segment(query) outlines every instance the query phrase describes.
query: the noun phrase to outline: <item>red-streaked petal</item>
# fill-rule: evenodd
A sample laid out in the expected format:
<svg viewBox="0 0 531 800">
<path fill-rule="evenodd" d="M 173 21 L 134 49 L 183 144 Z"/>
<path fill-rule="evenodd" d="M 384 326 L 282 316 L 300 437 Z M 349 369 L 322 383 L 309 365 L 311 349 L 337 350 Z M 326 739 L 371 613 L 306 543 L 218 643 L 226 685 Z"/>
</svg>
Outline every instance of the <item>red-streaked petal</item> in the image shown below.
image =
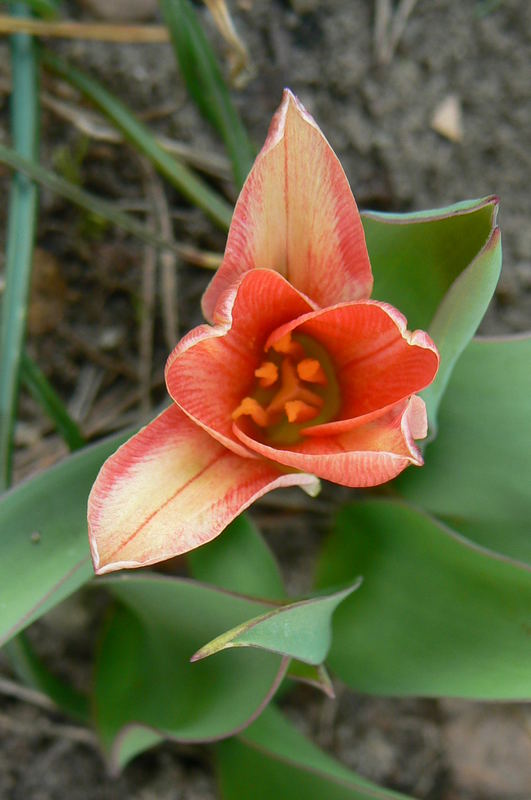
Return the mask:
<svg viewBox="0 0 531 800">
<path fill-rule="evenodd" d="M 324 345 L 334 364 L 342 400 L 342 405 L 336 421 L 309 428 L 305 432 L 309 437 L 337 434 L 370 421 L 382 410 L 420 391 L 432 382 L 437 372 L 439 361 L 437 349 L 428 335 L 422 331 L 407 331 L 407 323 L 403 315 L 390 305 L 374 301 L 359 301 L 309 313 L 303 317 L 279 327 L 270 337 L 266 346 L 290 332 L 308 335 Z"/>
<path fill-rule="evenodd" d="M 306 313 L 312 308 L 309 302 L 280 275 L 272 270 L 255 270 L 245 274 L 240 280 L 219 302 L 215 316 L 221 321 L 214 327 L 204 325 L 194 330 L 179 343 L 169 358 L 166 367 L 166 380 L 169 393 L 185 413 L 228 448 L 244 456 L 252 456 L 234 435 L 232 427 L 232 414 L 245 396 L 249 395 L 256 382 L 255 371 L 263 363 L 265 342 L 270 332 L 287 321 Z"/>
<path fill-rule="evenodd" d="M 277 487 L 299 485 L 311 488 L 318 482 L 314 476 L 298 473 L 288 473 L 261 459 L 244 459 L 226 449 L 196 425 L 173 404 L 125 444 L 105 462 L 91 491 L 88 508 L 89 536 L 95 570 L 99 574 L 123 568 L 146 566 L 189 551 L 214 538 L 240 513 L 259 497 Z"/>
<path fill-rule="evenodd" d="M 410 464 L 423 465 L 422 455 L 414 442 L 413 436 L 426 431 L 426 409 L 420 397 L 413 397 L 397 404 L 376 420 L 336 436 L 312 437 L 288 449 L 276 449 L 253 439 L 250 434 L 250 429 L 236 423 L 235 430 L 240 439 L 250 448 L 267 458 L 293 468 L 303 470 L 338 484 L 353 487 L 369 487 L 384 483 L 395 477 Z"/>
<path fill-rule="evenodd" d="M 258 267 L 276 269 L 296 287 L 320 306 L 325 307 L 342 301 L 368 298 L 372 290 L 372 274 L 359 213 L 341 164 L 314 120 L 290 91 L 285 89 L 283 100 L 272 121 L 266 141 L 247 179 L 236 205 L 229 233 L 224 259 L 203 298 L 203 310 L 206 318 L 212 320 L 218 298 L 245 271 Z"/>
</svg>

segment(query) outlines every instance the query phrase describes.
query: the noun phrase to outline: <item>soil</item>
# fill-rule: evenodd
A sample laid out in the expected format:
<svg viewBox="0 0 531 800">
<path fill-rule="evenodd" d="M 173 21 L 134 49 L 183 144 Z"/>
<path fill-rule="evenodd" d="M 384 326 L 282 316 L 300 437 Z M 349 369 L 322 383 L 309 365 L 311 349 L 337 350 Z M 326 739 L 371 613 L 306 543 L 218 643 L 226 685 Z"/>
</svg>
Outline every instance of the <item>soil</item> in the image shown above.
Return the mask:
<svg viewBox="0 0 531 800">
<path fill-rule="evenodd" d="M 416 4 L 389 63 L 379 63 L 374 46 L 374 4 L 361 0 L 235 0 L 230 5 L 238 29 L 252 57 L 257 75 L 234 96 L 254 140 L 260 146 L 284 85 L 290 86 L 315 116 L 344 165 L 360 207 L 399 211 L 443 206 L 465 198 L 497 194 L 501 199 L 500 223 L 504 237 L 504 267 L 499 287 L 480 330 L 485 334 L 519 332 L 531 328 L 531 156 L 528 148 L 531 125 L 531 5 L 525 0 L 425 0 Z M 156 301 L 152 310 L 153 342 L 148 324 L 139 335 L 139 318 L 154 257 L 151 250 L 43 190 L 27 346 L 91 439 L 137 421 L 164 399 L 162 375 L 165 357 L 179 334 L 201 321 L 199 299 L 209 277 L 208 271 L 180 263 L 176 322 L 160 298 L 173 292 L 168 270 L 159 272 Z M 397 700 L 360 697 L 338 686 L 335 703 L 306 688 L 297 689 L 287 700 L 287 712 L 315 740 L 362 775 L 423 800 L 527 800 L 531 783 L 530 711 L 523 706 L 409 699 Z M 208 800 L 217 796 L 209 751 L 164 745 L 136 759 L 118 779 L 110 777 L 91 737 L 60 715 L 8 696 L 0 697 L 0 797 L 12 800 Z M 48 98 L 82 110 L 82 101 L 48 75 L 43 79 L 42 161 L 153 223 L 171 223 L 176 240 L 203 250 L 222 252 L 225 238 L 196 210 L 190 209 L 130 148 L 110 142 L 100 123 L 96 136 L 87 136 L 59 115 Z M 54 42 L 53 47 L 106 83 L 160 133 L 191 145 L 214 161 L 215 181 L 233 202 L 234 192 L 224 175 L 222 147 L 188 100 L 170 46 Z M 34 626 L 30 635 L 50 662 L 82 685 L 89 679 L 91 610 L 83 593 Z M 310 541 L 318 542 L 326 527 L 327 494 L 321 516 L 300 515 L 280 541 L 270 503 L 261 504 L 255 513 L 282 560 L 290 590 L 303 592 L 312 569 Z M 66 454 L 64 446 L 30 396 L 23 392 L 16 435 L 16 481 L 47 466 Z M 433 115 L 450 96 L 462 119 L 447 137 L 432 128 Z M 0 44 L 0 122 L 7 139 L 9 62 L 8 46 Z M 62 3 L 66 16 L 88 18 L 89 12 L 72 3 Z M 208 34 L 219 43 L 213 24 L 201 8 Z M 8 173 L 1 172 L 2 189 L 7 193 Z"/>
</svg>

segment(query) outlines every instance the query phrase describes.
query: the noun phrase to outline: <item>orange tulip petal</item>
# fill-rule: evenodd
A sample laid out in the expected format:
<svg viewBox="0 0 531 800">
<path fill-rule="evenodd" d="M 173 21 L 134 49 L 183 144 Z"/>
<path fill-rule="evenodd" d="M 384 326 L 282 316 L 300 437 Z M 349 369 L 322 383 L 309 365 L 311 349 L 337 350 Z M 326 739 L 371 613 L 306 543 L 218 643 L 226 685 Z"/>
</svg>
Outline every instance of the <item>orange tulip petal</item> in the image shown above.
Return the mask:
<svg viewBox="0 0 531 800">
<path fill-rule="evenodd" d="M 191 421 L 173 404 L 125 444 L 105 462 L 91 492 L 88 509 L 89 535 L 95 570 L 99 574 L 119 569 L 145 566 L 189 551 L 214 538 L 240 513 L 264 493 L 281 486 L 304 485 L 311 491 L 318 482 L 314 476 L 297 473 L 289 473 L 261 459 L 244 459 L 226 449 Z"/>
<path fill-rule="evenodd" d="M 369 298 L 372 288 L 372 276 L 361 219 L 346 177 L 340 163 L 316 123 L 299 101 L 289 90 L 285 90 L 283 100 L 272 121 L 265 144 L 248 177 L 235 208 L 224 259 L 203 298 L 203 310 L 206 318 L 211 320 L 219 297 L 243 272 L 258 267 L 276 269 L 318 305 L 325 307 L 342 301 Z"/>
<path fill-rule="evenodd" d="M 422 399 L 416 396 L 396 404 L 376 420 L 336 436 L 312 437 L 288 449 L 276 449 L 252 438 L 244 427 L 235 423 L 235 430 L 242 442 L 266 458 L 296 469 L 300 469 L 341 485 L 353 487 L 369 487 L 384 483 L 395 477 L 410 464 L 423 465 L 422 455 L 414 441 L 415 436 L 426 431 L 426 410 Z"/>
<path fill-rule="evenodd" d="M 432 382 L 437 372 L 439 361 L 438 351 L 429 336 L 423 331 L 409 332 L 405 317 L 390 305 L 374 301 L 359 301 L 309 313 L 304 317 L 286 324 L 272 333 L 266 345 L 270 345 L 278 337 L 284 337 L 288 331 L 308 335 L 323 345 L 334 363 L 342 400 L 340 412 L 336 421 L 317 426 L 306 431 L 308 436 L 321 436 L 338 433 L 359 426 L 360 422 L 369 422 L 383 410 L 421 390 Z"/>
<path fill-rule="evenodd" d="M 246 396 L 250 394 L 256 380 L 254 371 L 263 363 L 265 341 L 271 330 L 291 319 L 306 313 L 311 309 L 309 302 L 281 276 L 272 270 L 255 270 L 246 274 L 221 300 L 215 313 L 219 323 L 214 327 L 203 325 L 184 337 L 169 357 L 166 367 L 166 380 L 169 393 L 182 410 L 229 449 L 242 455 L 251 455 L 234 435 L 232 428 L 232 414 Z"/>
</svg>

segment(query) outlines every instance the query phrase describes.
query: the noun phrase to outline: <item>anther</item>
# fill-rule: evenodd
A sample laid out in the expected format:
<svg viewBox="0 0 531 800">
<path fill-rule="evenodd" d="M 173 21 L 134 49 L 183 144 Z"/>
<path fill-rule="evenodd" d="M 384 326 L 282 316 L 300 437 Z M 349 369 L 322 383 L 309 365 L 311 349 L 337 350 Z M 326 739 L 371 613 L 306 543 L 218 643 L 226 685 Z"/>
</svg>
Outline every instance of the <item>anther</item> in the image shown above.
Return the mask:
<svg viewBox="0 0 531 800">
<path fill-rule="evenodd" d="M 328 381 L 321 365 L 317 359 L 309 358 L 305 358 L 297 364 L 297 372 L 300 379 L 304 381 L 321 385 L 326 385 Z"/>
<path fill-rule="evenodd" d="M 304 349 L 297 341 L 293 341 L 291 332 L 288 332 L 283 336 L 271 345 L 274 351 L 284 355 L 290 355 L 296 358 L 301 358 L 304 354 Z"/>
<path fill-rule="evenodd" d="M 270 361 L 264 361 L 258 369 L 255 370 L 255 376 L 259 378 L 259 385 L 263 388 L 268 388 L 274 385 L 278 379 L 278 375 L 279 373 L 277 365 Z"/>
<path fill-rule="evenodd" d="M 320 409 L 323 405 L 324 401 L 320 396 L 300 385 L 294 366 L 290 359 L 285 358 L 281 365 L 281 387 L 267 407 L 267 413 L 273 413 L 280 412 L 285 409 L 285 404 L 292 400 L 301 400 Z"/>
<path fill-rule="evenodd" d="M 250 417 L 259 427 L 266 427 L 269 423 L 269 418 L 267 413 L 261 405 L 253 398 L 246 396 L 232 414 L 232 419 L 235 420 L 244 415 Z"/>
<path fill-rule="evenodd" d="M 291 423 L 303 423 L 314 419 L 319 413 L 319 409 L 300 400 L 293 400 L 285 403 L 284 407 L 288 421 Z"/>
</svg>

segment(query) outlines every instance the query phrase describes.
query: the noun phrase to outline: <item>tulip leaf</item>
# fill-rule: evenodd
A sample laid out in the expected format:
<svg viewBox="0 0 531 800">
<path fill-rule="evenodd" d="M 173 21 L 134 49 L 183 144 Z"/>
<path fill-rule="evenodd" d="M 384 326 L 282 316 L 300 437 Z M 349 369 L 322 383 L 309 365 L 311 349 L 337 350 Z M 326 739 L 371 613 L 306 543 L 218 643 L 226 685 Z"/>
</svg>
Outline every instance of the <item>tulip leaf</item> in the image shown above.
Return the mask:
<svg viewBox="0 0 531 800">
<path fill-rule="evenodd" d="M 282 599 L 285 595 L 283 584 L 278 565 L 271 551 L 257 528 L 247 515 L 241 515 L 224 530 L 223 534 L 205 545 L 190 552 L 187 557 L 189 569 L 194 578 L 227 590 L 269 599 Z"/>
<path fill-rule="evenodd" d="M 367 501 L 345 507 L 338 516 L 334 531 L 325 548 L 319 570 L 318 584 L 324 586 L 347 580 L 359 572 L 365 578 L 362 590 L 346 600 L 334 615 L 333 643 L 326 663 L 354 690 L 389 695 L 453 696 L 471 698 L 515 700 L 531 694 L 531 639 L 531 570 L 516 562 L 512 562 L 474 544 L 426 514 L 403 503 L 392 501 Z"/>
<path fill-rule="evenodd" d="M 286 676 L 288 678 L 298 682 L 307 684 L 322 691 L 326 695 L 331 698 L 335 697 L 334 688 L 330 677 L 324 664 L 317 665 L 313 665 L 293 659 L 290 663 Z"/>
<path fill-rule="evenodd" d="M 232 735 L 251 722 L 268 702 L 286 671 L 288 659 L 262 650 L 233 650 L 198 664 L 190 664 L 190 657 L 206 639 L 212 638 L 218 630 L 235 625 L 269 607 L 263 603 L 248 597 L 235 595 L 191 580 L 143 573 L 103 579 L 100 583 L 108 588 L 119 602 L 107 626 L 96 663 L 94 697 L 95 723 L 104 747 L 115 769 L 122 765 L 137 752 L 162 737 L 185 742 L 209 741 Z"/>
<path fill-rule="evenodd" d="M 5 642 L 78 588 L 93 576 L 87 537 L 86 506 L 88 493 L 102 463 L 124 441 L 130 436 L 129 432 L 77 452 L 52 468 L 21 484 L 3 495 L 0 501 L 0 524 L 2 548 L 2 557 L 0 561 L 0 644 Z"/>
<path fill-rule="evenodd" d="M 358 579 L 348 587 L 332 594 L 319 596 L 281 606 L 248 620 L 210 641 L 194 654 L 192 661 L 198 661 L 230 648 L 250 647 L 263 649 L 282 654 L 309 664 L 317 665 L 323 662 L 330 648 L 332 614 L 342 601 L 355 591 L 362 582 Z"/>
<path fill-rule="evenodd" d="M 496 222 L 498 203 L 494 196 L 478 201 L 469 201 L 439 210 L 409 214 L 377 214 L 370 211 L 362 216 L 375 280 L 373 298 L 392 303 L 406 315 L 410 329 L 419 328 L 428 330 L 440 351 L 441 361 L 436 381 L 423 393 L 427 408 L 433 436 L 437 409 L 456 361 L 476 331 L 494 292 L 501 268 L 501 241 Z"/>
<path fill-rule="evenodd" d="M 498 199 L 490 197 L 480 200 L 466 201 L 446 208 L 402 214 L 371 212 L 361 213 L 374 279 L 373 298 L 388 302 L 400 309 L 407 317 L 410 328 L 428 328 L 449 288 L 480 252 L 489 239 L 495 226 Z"/>
<path fill-rule="evenodd" d="M 345 767 L 308 740 L 271 704 L 258 719 L 240 735 L 216 745 L 217 763 L 222 800 L 239 800 L 250 797 L 254 800 L 270 800 L 275 797 L 285 800 L 299 800 L 302 796 L 306 800 L 401 800 L 406 800 L 404 795 L 378 787 Z"/>
<path fill-rule="evenodd" d="M 471 342 L 457 363 L 441 406 L 439 437 L 426 448 L 424 469 L 406 472 L 395 484 L 400 492 L 478 543 L 510 557 L 531 563 L 531 446 L 529 437 L 531 414 L 531 335 L 492 339 L 476 339 Z"/>
</svg>

